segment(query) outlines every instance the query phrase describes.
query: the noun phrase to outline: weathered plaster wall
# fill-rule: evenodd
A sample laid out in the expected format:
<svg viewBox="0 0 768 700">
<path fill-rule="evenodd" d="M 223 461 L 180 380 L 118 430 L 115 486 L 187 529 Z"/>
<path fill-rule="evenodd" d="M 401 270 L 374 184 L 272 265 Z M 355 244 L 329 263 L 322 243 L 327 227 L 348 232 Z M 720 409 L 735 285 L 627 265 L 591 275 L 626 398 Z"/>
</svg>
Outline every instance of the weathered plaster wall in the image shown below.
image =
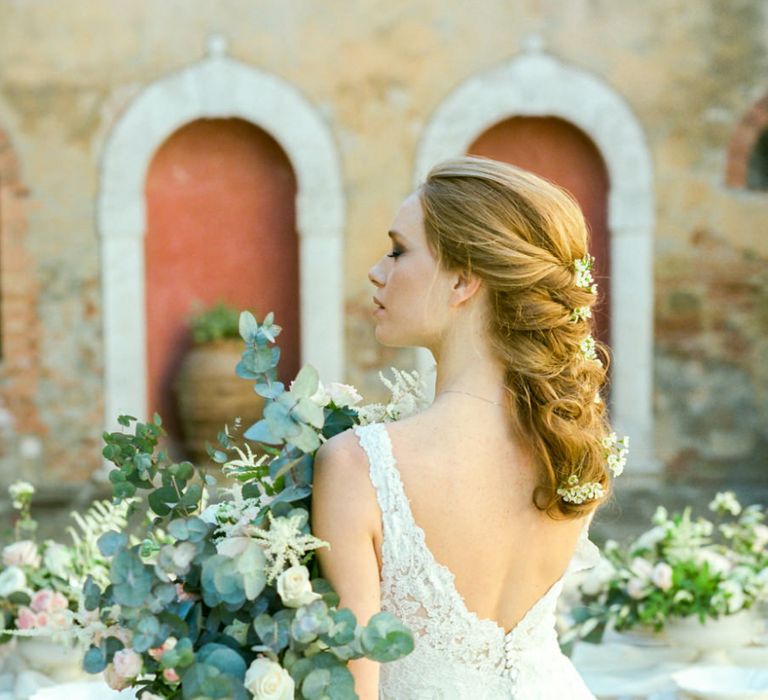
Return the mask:
<svg viewBox="0 0 768 700">
<path fill-rule="evenodd" d="M 36 464 L 52 479 L 82 480 L 97 466 L 103 406 L 100 281 L 95 216 L 100 161 L 106 137 L 116 120 L 144 86 L 203 57 L 207 37 L 215 31 L 227 37 L 231 56 L 292 82 L 325 116 L 339 148 L 347 202 L 346 288 L 348 380 L 374 392 L 378 367 L 411 362 L 411 352 L 377 347 L 370 332 L 368 267 L 387 249 L 386 231 L 397 205 L 410 188 L 417 142 L 431 113 L 464 79 L 514 57 L 532 32 L 542 35 L 547 52 L 599 77 L 624 97 L 644 128 L 654 162 L 658 203 L 655 245 L 657 450 L 673 472 L 681 475 L 738 468 L 753 476 L 766 466 L 765 445 L 768 422 L 766 285 L 768 194 L 744 193 L 724 186 L 728 143 L 746 111 L 767 92 L 768 32 L 761 0 L 612 2 L 589 0 L 567 3 L 542 0 L 416 1 L 280 0 L 182 0 L 110 2 L 87 0 L 0 1 L 0 128 L 10 136 L 28 189 L 26 246 L 38 288 L 40 379 L 34 395 L 44 449 Z M 6 472 L 16 469 L 6 456 Z"/>
</svg>

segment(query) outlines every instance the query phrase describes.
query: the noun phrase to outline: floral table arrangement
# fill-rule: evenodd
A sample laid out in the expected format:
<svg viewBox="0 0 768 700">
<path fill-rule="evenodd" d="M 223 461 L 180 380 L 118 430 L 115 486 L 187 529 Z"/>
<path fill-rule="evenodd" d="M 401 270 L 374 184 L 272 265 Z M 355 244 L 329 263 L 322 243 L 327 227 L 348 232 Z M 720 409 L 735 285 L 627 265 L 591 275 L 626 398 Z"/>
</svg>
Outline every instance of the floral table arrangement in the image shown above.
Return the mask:
<svg viewBox="0 0 768 700">
<path fill-rule="evenodd" d="M 13 645 L 23 662 L 22 666 L 42 673 L 56 680 L 68 679 L 78 674 L 84 649 L 78 647 L 75 632 L 79 626 L 79 611 L 80 593 L 87 575 L 103 582 L 109 581 L 109 564 L 99 551 L 96 543 L 99 537 L 108 530 L 125 526 L 128 503 L 117 506 L 99 500 L 83 515 L 72 513 L 76 527 L 70 527 L 71 543 L 65 545 L 48 539 L 40 543 L 36 540 L 37 523 L 30 513 L 35 489 L 31 484 L 19 481 L 10 486 L 9 493 L 13 507 L 18 513 L 14 528 L 14 541 L 3 548 L 0 569 L 0 645 Z"/>
<path fill-rule="evenodd" d="M 685 635 L 680 641 L 688 645 L 736 646 L 748 644 L 759 630 L 759 608 L 768 598 L 768 528 L 765 510 L 759 505 L 742 506 L 731 491 L 717 494 L 708 507 L 715 519 L 693 518 L 691 507 L 670 516 L 665 508 L 659 506 L 652 519 L 653 526 L 625 548 L 610 540 L 605 544 L 602 560 L 579 585 L 580 604 L 570 611 L 575 623 L 570 635 L 598 642 L 609 625 L 618 632 L 663 633 L 674 643 L 678 629 Z M 704 638 L 703 629 L 714 625 L 718 627 L 717 639 Z M 729 640 L 725 634 L 736 635 Z"/>
<path fill-rule="evenodd" d="M 413 650 L 413 636 L 396 618 L 382 611 L 361 626 L 349 609 L 338 609 L 339 598 L 319 575 L 314 550 L 328 545 L 312 535 L 309 524 L 313 455 L 322 442 L 357 423 L 397 418 L 417 407 L 424 397 L 417 375 L 395 372 L 390 403 L 354 408 L 361 399 L 352 386 L 322 385 L 314 368 L 305 365 L 287 390 L 275 377 L 280 353 L 274 341 L 280 330 L 270 313 L 260 325 L 248 311 L 240 315 L 240 332 L 246 346 L 236 374 L 252 383 L 265 402 L 263 418 L 238 436 L 239 425 L 224 429 L 208 454 L 236 484 L 223 489 L 209 472 L 188 462 L 174 463 L 157 446 L 163 431 L 159 415 L 146 424 L 126 415 L 118 420 L 128 431 L 105 434 L 104 456 L 116 466 L 109 475 L 116 501 L 144 500 L 152 515 L 151 524 L 136 531 L 122 526 L 101 536 L 98 542 L 101 555 L 109 561 L 109 581 L 88 577 L 83 587 L 84 621 L 81 632 L 92 641 L 83 661 L 86 671 L 104 674 L 112 688 L 136 687 L 142 700 L 169 698 L 345 699 L 357 697 L 347 663 L 362 656 L 381 662 L 396 660 Z"/>
</svg>

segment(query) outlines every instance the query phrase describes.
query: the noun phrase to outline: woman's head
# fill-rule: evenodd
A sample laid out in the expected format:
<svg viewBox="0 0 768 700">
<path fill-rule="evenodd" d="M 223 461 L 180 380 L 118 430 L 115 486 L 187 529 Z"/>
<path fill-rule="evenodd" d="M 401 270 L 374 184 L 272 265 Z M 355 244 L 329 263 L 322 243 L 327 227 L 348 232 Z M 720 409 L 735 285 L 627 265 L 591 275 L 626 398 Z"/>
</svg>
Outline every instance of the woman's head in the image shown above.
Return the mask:
<svg viewBox="0 0 768 700">
<path fill-rule="evenodd" d="M 442 275 L 463 271 L 480 280 L 486 296 L 487 331 L 492 349 L 505 368 L 505 382 L 514 406 L 512 418 L 521 435 L 528 439 L 541 467 L 540 485 L 533 500 L 551 515 L 574 516 L 594 508 L 595 500 L 578 505 L 556 493 L 576 473 L 581 484 L 598 484 L 598 491 L 608 495 L 609 485 L 604 440 L 609 433 L 602 401 L 597 397 L 606 375 L 603 363 L 583 351 L 591 336 L 590 308 L 596 300 L 592 288 L 577 273 L 577 261 L 588 260 L 588 230 L 579 206 L 564 190 L 535 175 L 506 164 L 480 158 L 466 157 L 446 161 L 433 168 L 418 191 L 424 236 Z"/>
</svg>

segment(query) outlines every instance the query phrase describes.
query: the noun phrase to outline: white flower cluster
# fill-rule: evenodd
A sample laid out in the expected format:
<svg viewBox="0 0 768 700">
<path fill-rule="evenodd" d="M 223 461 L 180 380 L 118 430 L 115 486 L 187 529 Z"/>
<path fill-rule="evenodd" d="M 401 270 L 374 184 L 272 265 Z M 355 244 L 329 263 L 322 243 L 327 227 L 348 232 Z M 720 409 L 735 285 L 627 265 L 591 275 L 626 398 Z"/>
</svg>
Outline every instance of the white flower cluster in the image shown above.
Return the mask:
<svg viewBox="0 0 768 700">
<path fill-rule="evenodd" d="M 603 445 L 607 451 L 607 465 L 614 477 L 620 476 L 623 472 L 626 464 L 629 444 L 629 437 L 625 435 L 622 439 L 618 439 L 616 433 L 612 433 L 603 439 Z"/>
<path fill-rule="evenodd" d="M 340 408 L 347 407 L 351 407 L 362 401 L 362 397 L 354 386 L 336 382 L 325 384 L 319 381 L 317 390 L 309 399 L 320 407 L 324 407 L 331 403 Z M 289 391 L 293 389 L 294 381 L 289 386 Z"/>
<path fill-rule="evenodd" d="M 601 484 L 597 482 L 587 482 L 583 484 L 579 484 L 579 477 L 575 474 L 571 474 L 567 481 L 567 486 L 562 486 L 557 489 L 557 493 L 565 501 L 570 503 L 579 504 L 604 497 L 605 492 Z"/>
<path fill-rule="evenodd" d="M 594 362 L 601 366 L 603 363 L 597 355 L 596 348 L 596 343 L 594 339 L 591 335 L 587 335 L 579 344 L 581 354 L 584 360 Z"/>
<path fill-rule="evenodd" d="M 324 547 L 329 547 L 328 543 L 310 534 L 306 534 L 301 531 L 303 518 L 301 514 L 289 516 L 282 516 L 275 518 L 270 511 L 267 515 L 269 522 L 269 528 L 265 529 L 252 526 L 247 535 L 261 545 L 269 563 L 266 571 L 267 581 L 271 582 L 282 573 L 288 563 L 293 567 L 300 566 L 300 561 L 309 551 Z"/>
<path fill-rule="evenodd" d="M 378 403 L 368 404 L 358 409 L 358 418 L 361 425 L 379 422 L 391 422 L 412 415 L 428 405 L 425 395 L 426 388 L 417 371 L 406 372 L 393 367 L 391 370 L 394 376 L 394 381 L 389 381 L 380 371 L 379 376 L 381 380 L 391 393 L 391 400 L 385 404 Z"/>
<path fill-rule="evenodd" d="M 578 504 L 604 497 L 606 492 L 600 483 L 594 482 L 579 483 L 579 477 L 575 474 L 571 474 L 566 483 L 558 488 L 557 493 L 566 502 Z M 626 465 L 629 442 L 629 436 L 619 439 L 614 432 L 602 439 L 602 444 L 606 451 L 607 466 L 615 478 L 622 474 Z"/>
<path fill-rule="evenodd" d="M 582 306 L 580 307 L 576 307 L 572 312 L 570 318 L 571 322 L 575 323 L 581 320 L 592 318 L 592 312 L 590 307 L 586 306 Z"/>
<path fill-rule="evenodd" d="M 593 256 L 588 254 L 581 258 L 574 260 L 574 266 L 576 274 L 575 285 L 578 287 L 588 289 L 593 294 L 597 294 L 597 284 L 593 281 L 592 270 L 595 260 Z"/>
<path fill-rule="evenodd" d="M 718 492 L 714 498 L 709 504 L 709 509 L 714 512 L 724 514 L 729 514 L 737 517 L 741 512 L 742 508 L 733 491 Z"/>
<path fill-rule="evenodd" d="M 35 492 L 35 489 L 33 485 L 24 481 L 17 481 L 9 486 L 8 491 L 12 501 L 13 508 L 19 510 L 29 501 Z"/>
</svg>

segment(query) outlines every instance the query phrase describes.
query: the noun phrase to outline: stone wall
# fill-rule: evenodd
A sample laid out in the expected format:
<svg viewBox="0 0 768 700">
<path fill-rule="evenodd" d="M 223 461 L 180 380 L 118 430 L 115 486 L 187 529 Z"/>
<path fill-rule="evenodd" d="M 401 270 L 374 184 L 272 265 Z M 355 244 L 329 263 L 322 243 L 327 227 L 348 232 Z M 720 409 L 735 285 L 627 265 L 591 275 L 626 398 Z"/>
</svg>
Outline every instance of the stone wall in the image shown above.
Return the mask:
<svg viewBox="0 0 768 700">
<path fill-rule="evenodd" d="M 527 0 L 439 1 L 251 0 L 133 0 L 129 3 L 42 0 L 0 3 L 0 131 L 7 135 L 19 167 L 23 228 L 12 234 L 16 247 L 3 248 L 2 299 L 19 292 L 25 300 L 24 366 L 5 362 L 0 369 L 0 398 L 17 422 L 0 450 L 0 478 L 7 479 L 25 469 L 50 482 L 85 480 L 98 466 L 103 414 L 102 296 L 95 210 L 105 143 L 118 118 L 145 87 L 202 58 L 210 33 L 226 36 L 231 56 L 291 83 L 319 110 L 331 131 L 340 156 L 346 201 L 345 286 L 347 377 L 376 399 L 378 368 L 415 362 L 412 352 L 378 347 L 373 339 L 367 269 L 388 247 L 386 231 L 396 208 L 411 189 L 415 155 L 424 128 L 435 109 L 463 81 L 517 56 L 532 33 L 541 37 L 546 53 L 599 78 L 621 95 L 643 128 L 654 166 L 656 207 L 655 268 L 655 367 L 656 452 L 672 476 L 686 478 L 697 475 L 758 480 L 765 477 L 768 406 L 766 288 L 768 193 L 745 192 L 736 181 L 726 182 L 732 139 L 750 110 L 765 96 L 768 67 L 768 20 L 762 0 L 610 2 L 590 0 L 568 3 Z M 2 342 L 11 343 L 7 324 Z"/>
</svg>

